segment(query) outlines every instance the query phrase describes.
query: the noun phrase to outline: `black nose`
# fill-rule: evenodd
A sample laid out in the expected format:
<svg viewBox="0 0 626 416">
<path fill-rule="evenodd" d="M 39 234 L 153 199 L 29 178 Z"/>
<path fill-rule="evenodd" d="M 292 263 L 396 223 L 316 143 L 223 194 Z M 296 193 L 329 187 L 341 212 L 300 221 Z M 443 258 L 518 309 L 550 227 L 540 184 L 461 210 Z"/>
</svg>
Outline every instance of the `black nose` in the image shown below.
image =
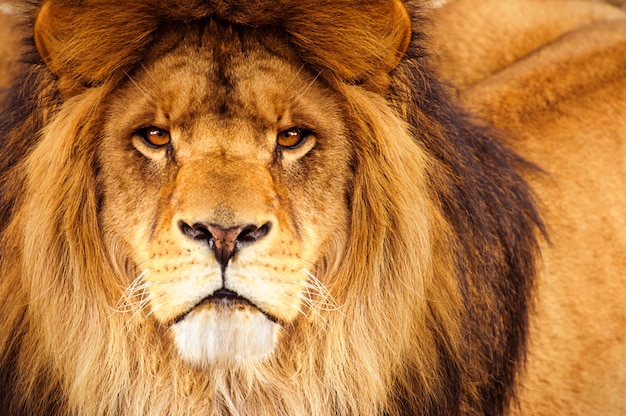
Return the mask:
<svg viewBox="0 0 626 416">
<path fill-rule="evenodd" d="M 269 222 L 259 226 L 251 224 L 226 228 L 216 224 L 197 222 L 190 225 L 183 221 L 180 221 L 179 226 L 183 234 L 194 240 L 202 241 L 206 241 L 215 254 L 217 260 L 224 269 L 230 260 L 241 247 L 246 244 L 251 244 L 261 239 L 269 233 L 271 226 Z"/>
</svg>

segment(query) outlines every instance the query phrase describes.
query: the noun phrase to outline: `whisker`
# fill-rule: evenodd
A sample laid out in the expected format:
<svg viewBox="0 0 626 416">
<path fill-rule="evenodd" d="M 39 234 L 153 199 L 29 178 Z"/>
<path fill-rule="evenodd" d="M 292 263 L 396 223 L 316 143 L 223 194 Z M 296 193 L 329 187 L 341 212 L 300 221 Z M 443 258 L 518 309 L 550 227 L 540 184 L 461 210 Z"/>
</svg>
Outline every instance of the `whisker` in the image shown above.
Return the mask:
<svg viewBox="0 0 626 416">
<path fill-rule="evenodd" d="M 299 78 L 302 71 L 305 67 L 305 66 L 303 63 L 298 69 L 293 77 L 287 84 L 285 87 L 285 90 L 288 90 L 295 81 Z"/>
<path fill-rule="evenodd" d="M 145 63 L 140 63 L 140 65 L 145 72 L 148 76 L 154 83 L 154 87 L 158 88 L 160 84 L 153 75 L 151 71 L 150 72 L 144 64 Z"/>
<path fill-rule="evenodd" d="M 327 287 L 310 271 L 305 268 L 300 271 L 307 276 L 307 280 L 292 283 L 302 286 L 303 296 L 295 296 L 291 295 L 292 298 L 297 299 L 302 307 L 296 307 L 297 312 L 303 316 L 307 317 L 312 316 L 316 317 L 327 326 L 329 325 L 328 316 L 323 312 L 329 312 L 338 311 L 341 309 Z"/>
<path fill-rule="evenodd" d="M 150 98 L 150 96 L 145 90 L 141 88 L 137 82 L 125 71 L 124 72 L 124 73 L 126 76 L 131 82 L 146 98 Z"/>
<path fill-rule="evenodd" d="M 136 277 L 125 289 L 113 310 L 116 312 L 124 313 L 136 310 L 138 304 L 140 311 L 146 305 L 144 305 L 148 300 L 146 294 L 146 289 L 151 285 L 144 278 L 151 270 L 145 270 Z"/>
<path fill-rule="evenodd" d="M 306 294 L 305 298 L 317 307 L 317 309 L 327 311 L 336 311 L 342 308 L 337 302 L 326 285 L 319 280 L 314 274 L 307 269 L 300 270 L 309 278 L 305 285 Z M 314 299 L 315 295 L 318 299 Z"/>
<path fill-rule="evenodd" d="M 295 101 L 303 97 L 310 88 L 316 83 L 318 79 L 321 75 L 321 72 L 318 72 L 313 79 L 299 94 Z"/>
</svg>

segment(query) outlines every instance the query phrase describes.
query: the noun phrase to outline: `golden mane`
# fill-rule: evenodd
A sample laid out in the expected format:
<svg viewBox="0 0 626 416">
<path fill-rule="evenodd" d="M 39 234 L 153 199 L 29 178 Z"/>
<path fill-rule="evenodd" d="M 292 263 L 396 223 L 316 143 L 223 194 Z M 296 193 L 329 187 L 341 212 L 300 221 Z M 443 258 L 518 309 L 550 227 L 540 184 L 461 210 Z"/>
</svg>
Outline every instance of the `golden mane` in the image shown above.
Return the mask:
<svg viewBox="0 0 626 416">
<path fill-rule="evenodd" d="M 502 145 L 497 132 L 475 123 L 452 101 L 425 61 L 420 8 L 410 7 L 413 31 L 411 45 L 393 23 L 408 12 L 396 1 L 324 1 L 176 2 L 47 0 L 34 16 L 36 29 L 34 42 L 42 56 L 21 75 L 23 81 L 3 98 L 3 109 L 11 108 L 0 124 L 0 313 L 0 408 L 11 414 L 196 414 L 207 408 L 215 414 L 408 414 L 418 409 L 424 414 L 502 414 L 515 396 L 515 381 L 525 354 L 529 305 L 535 272 L 536 236 L 542 225 L 521 172 L 534 169 Z M 318 319 L 294 324 L 288 341 L 269 362 L 244 370 L 217 369 L 208 373 L 183 366 L 171 348 L 160 342 L 164 329 L 148 319 L 138 319 L 134 310 L 120 311 L 120 302 L 136 271 L 118 241 L 107 241 L 99 215 L 101 191 L 95 150 L 106 101 L 126 74 L 142 63 L 153 42 L 167 28 L 208 18 L 285 33 L 309 67 L 345 99 L 355 154 L 349 202 L 351 216 L 345 253 L 327 253 L 318 277 L 330 287 L 338 310 L 320 310 Z"/>
</svg>

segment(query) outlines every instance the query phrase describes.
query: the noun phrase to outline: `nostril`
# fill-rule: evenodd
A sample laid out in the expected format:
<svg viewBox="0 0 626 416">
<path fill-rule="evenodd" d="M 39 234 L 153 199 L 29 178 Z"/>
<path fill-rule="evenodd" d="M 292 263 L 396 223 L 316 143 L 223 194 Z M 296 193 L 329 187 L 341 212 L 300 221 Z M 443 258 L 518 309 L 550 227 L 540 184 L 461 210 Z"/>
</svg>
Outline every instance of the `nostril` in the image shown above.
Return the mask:
<svg viewBox="0 0 626 416">
<path fill-rule="evenodd" d="M 214 238 L 210 231 L 208 227 L 200 223 L 196 223 L 192 226 L 183 221 L 179 221 L 179 227 L 184 235 L 192 239 L 197 240 L 203 240 L 210 241 Z"/>
<path fill-rule="evenodd" d="M 249 225 L 242 228 L 241 232 L 237 235 L 236 240 L 243 243 L 250 242 L 255 242 L 261 239 L 268 234 L 271 228 L 271 224 L 269 222 L 259 227 L 253 225 Z"/>
</svg>

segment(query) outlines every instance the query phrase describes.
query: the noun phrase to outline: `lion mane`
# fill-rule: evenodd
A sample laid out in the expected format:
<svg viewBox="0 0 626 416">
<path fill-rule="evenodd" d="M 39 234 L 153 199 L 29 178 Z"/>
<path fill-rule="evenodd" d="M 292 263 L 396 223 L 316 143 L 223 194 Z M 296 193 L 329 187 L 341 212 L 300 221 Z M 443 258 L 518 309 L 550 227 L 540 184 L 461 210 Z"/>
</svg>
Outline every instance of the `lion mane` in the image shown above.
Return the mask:
<svg viewBox="0 0 626 416">
<path fill-rule="evenodd" d="M 4 414 L 66 414 L 399 415 L 504 414 L 515 400 L 518 377 L 524 362 L 542 222 L 523 174 L 539 174 L 537 169 L 504 146 L 501 132 L 471 117 L 454 102 L 447 87 L 438 80 L 427 56 L 423 11 L 418 4 L 389 0 L 277 1 L 219 0 L 149 1 L 141 0 L 47 0 L 27 12 L 34 37 L 26 40 L 26 61 L 12 87 L 3 97 L 0 138 L 0 407 Z M 340 196 L 348 217 L 336 227 L 340 242 L 320 247 L 314 272 L 320 287 L 300 317 L 284 323 L 272 356 L 241 365 L 190 365 L 180 358 L 165 327 L 148 308 L 123 307 L 140 267 L 130 254 L 131 249 L 112 232 L 113 222 L 103 219 L 103 205 L 120 219 L 127 215 L 122 208 L 107 206 L 106 171 L 100 148 L 107 105 L 119 87 L 144 67 L 149 57 L 168 54 L 181 41 L 178 35 L 192 25 L 241 31 L 276 43 L 275 53 L 295 61 L 338 99 L 351 156 L 336 180 L 346 184 Z M 315 183 L 311 192 L 321 192 L 326 185 Z"/>
</svg>

